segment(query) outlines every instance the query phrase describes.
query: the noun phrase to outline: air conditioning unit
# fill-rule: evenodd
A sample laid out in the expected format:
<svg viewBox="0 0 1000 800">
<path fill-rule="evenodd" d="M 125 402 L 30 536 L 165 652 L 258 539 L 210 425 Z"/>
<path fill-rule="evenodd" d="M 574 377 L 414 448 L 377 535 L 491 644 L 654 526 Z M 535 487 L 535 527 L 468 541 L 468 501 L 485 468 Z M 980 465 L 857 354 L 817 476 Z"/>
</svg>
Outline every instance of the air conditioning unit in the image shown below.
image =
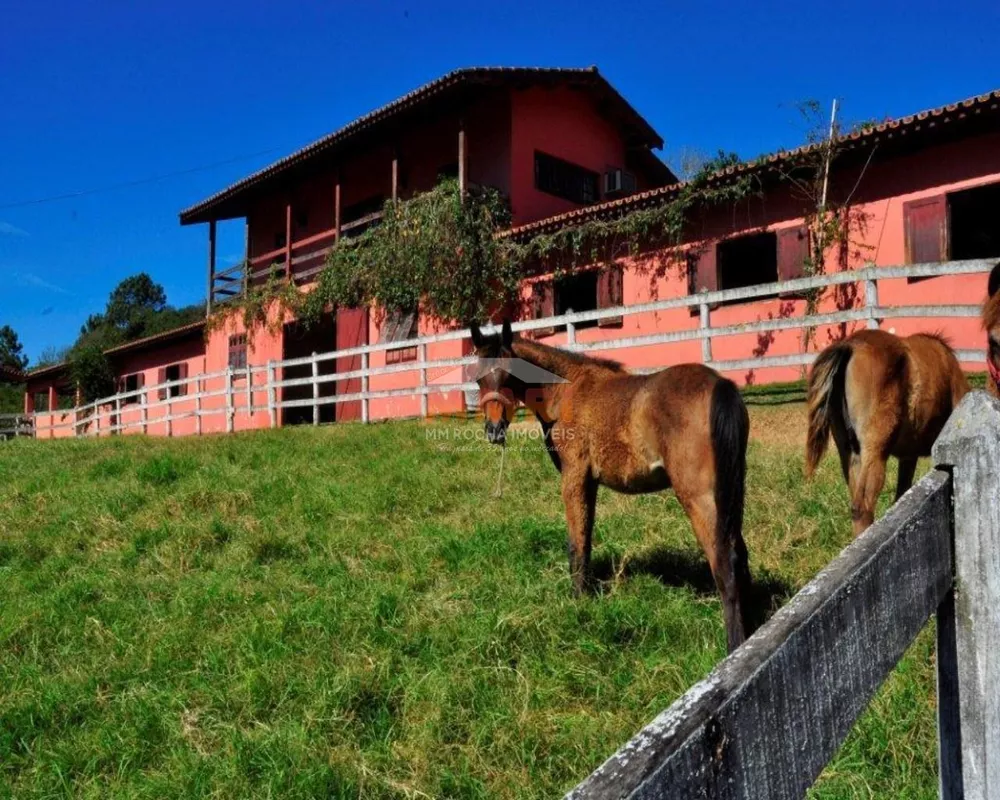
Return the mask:
<svg viewBox="0 0 1000 800">
<path fill-rule="evenodd" d="M 607 197 L 614 197 L 625 196 L 636 192 L 636 180 L 634 174 L 622 169 L 614 169 L 605 173 L 604 178 L 604 195 Z"/>
</svg>

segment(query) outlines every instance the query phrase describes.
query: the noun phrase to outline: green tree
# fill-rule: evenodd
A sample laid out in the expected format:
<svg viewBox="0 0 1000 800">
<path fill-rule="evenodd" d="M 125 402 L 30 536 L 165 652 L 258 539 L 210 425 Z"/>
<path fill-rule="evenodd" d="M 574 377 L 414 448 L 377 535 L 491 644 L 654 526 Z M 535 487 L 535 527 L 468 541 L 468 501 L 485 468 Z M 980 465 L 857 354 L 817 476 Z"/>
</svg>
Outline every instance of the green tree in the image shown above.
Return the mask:
<svg viewBox="0 0 1000 800">
<path fill-rule="evenodd" d="M 18 370 L 24 370 L 28 363 L 28 359 L 23 353 L 23 347 L 16 332 L 9 325 L 0 326 L 0 364 Z"/>
<path fill-rule="evenodd" d="M 143 272 L 122 280 L 110 294 L 103 318 L 103 323 L 119 330 L 126 341 L 145 336 L 152 320 L 166 309 L 166 295 L 162 286 L 154 282 L 147 273 Z M 92 317 L 88 324 L 93 320 L 95 326 L 100 323 Z"/>
</svg>

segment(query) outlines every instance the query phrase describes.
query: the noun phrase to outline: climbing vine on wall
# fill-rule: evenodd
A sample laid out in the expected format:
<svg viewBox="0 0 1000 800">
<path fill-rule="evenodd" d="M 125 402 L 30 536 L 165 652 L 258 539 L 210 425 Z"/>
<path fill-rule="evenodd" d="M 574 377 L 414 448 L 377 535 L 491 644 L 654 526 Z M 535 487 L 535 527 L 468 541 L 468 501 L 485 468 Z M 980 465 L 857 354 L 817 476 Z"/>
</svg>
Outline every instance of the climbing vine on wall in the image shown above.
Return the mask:
<svg viewBox="0 0 1000 800">
<path fill-rule="evenodd" d="M 578 266 L 638 253 L 647 247 L 680 247 L 692 212 L 739 199 L 757 190 L 754 179 L 748 175 L 720 178 L 719 171 L 740 162 L 734 154 L 720 154 L 665 201 L 606 219 L 597 219 L 524 239 L 503 234 L 512 220 L 507 202 L 495 189 L 477 189 L 463 198 L 456 181 L 445 181 L 432 190 L 398 203 L 387 202 L 381 222 L 357 237 L 344 240 L 332 249 L 311 290 L 302 293 L 283 278 L 283 266 L 275 264 L 267 281 L 248 288 L 244 296 L 218 308 L 209 325 L 210 331 L 237 317 L 250 333 L 280 324 L 288 310 L 307 324 L 315 323 L 327 308 L 373 305 L 384 312 L 417 308 L 435 318 L 462 322 L 488 318 L 501 309 L 516 309 L 520 303 L 520 281 L 534 273 L 561 273 Z"/>
</svg>

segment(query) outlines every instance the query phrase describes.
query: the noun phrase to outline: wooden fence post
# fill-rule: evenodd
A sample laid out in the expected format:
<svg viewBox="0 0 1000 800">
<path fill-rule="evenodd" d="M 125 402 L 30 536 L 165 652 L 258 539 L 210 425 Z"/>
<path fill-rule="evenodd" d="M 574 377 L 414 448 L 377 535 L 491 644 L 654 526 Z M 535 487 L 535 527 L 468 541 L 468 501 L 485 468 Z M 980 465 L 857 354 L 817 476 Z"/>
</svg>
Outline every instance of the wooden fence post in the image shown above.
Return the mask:
<svg viewBox="0 0 1000 800">
<path fill-rule="evenodd" d="M 276 390 L 275 384 L 276 382 L 276 370 L 274 360 L 268 362 L 267 382 L 268 381 L 267 389 L 269 421 L 271 429 L 277 427 L 277 413 Z"/>
<path fill-rule="evenodd" d="M 204 379 L 200 377 L 196 380 L 195 411 L 195 419 L 196 435 L 202 435 L 202 394 L 204 390 Z"/>
<path fill-rule="evenodd" d="M 140 402 L 140 411 L 142 432 L 145 436 L 148 432 L 148 422 L 147 393 L 144 386 L 141 387 Z"/>
<path fill-rule="evenodd" d="M 252 428 L 253 414 L 253 385 L 252 387 L 253 374 L 248 360 L 245 366 L 246 390 L 246 403 L 247 407 L 246 412 L 247 416 L 248 428 Z"/>
<path fill-rule="evenodd" d="M 226 383 L 226 426 L 227 433 L 232 433 L 234 429 L 234 408 L 233 385 L 233 370 L 231 366 L 227 368 L 225 377 Z"/>
<path fill-rule="evenodd" d="M 866 322 L 867 329 L 879 329 L 879 321 L 874 315 L 874 310 L 879 306 L 877 282 L 873 279 L 868 279 L 864 281 L 865 305 L 865 309 L 871 309 L 873 315 L 868 318 Z"/>
<path fill-rule="evenodd" d="M 361 380 L 361 386 L 362 398 L 361 402 L 362 422 L 366 424 L 369 420 L 369 404 L 366 395 L 368 391 L 369 381 L 367 371 L 369 367 L 369 355 L 366 351 L 361 354 L 361 367 L 363 372 Z"/>
<path fill-rule="evenodd" d="M 575 324 L 571 322 L 567 322 L 566 326 L 567 334 L 567 338 L 566 342 L 568 347 L 572 348 L 576 343 L 576 335 Z M 566 311 L 567 314 L 572 314 L 573 310 L 571 308 Z"/>
<path fill-rule="evenodd" d="M 121 400 L 120 395 L 115 395 L 115 430 L 112 431 L 117 435 L 121 435 L 123 428 L 121 413 Z"/>
<path fill-rule="evenodd" d="M 970 392 L 954 411 L 932 450 L 935 463 L 952 471 L 954 491 L 955 588 L 938 609 L 938 651 L 940 790 L 942 800 L 989 800 L 1000 796 L 1000 659 L 995 654 L 1000 637 L 1000 445 L 1000 402 L 981 391 Z"/>
<path fill-rule="evenodd" d="M 317 354 L 313 351 L 311 364 L 312 374 L 312 391 L 313 395 L 312 416 L 312 424 L 316 427 L 319 423 L 319 407 L 318 403 L 319 397 L 318 368 Z"/>
<path fill-rule="evenodd" d="M 699 306 L 700 314 L 699 328 L 703 331 L 710 329 L 710 310 L 708 304 L 704 302 Z M 708 365 L 712 360 L 712 351 L 711 340 L 709 336 L 705 335 L 701 340 L 702 355 L 703 363 Z"/>
<path fill-rule="evenodd" d="M 427 369 L 421 367 L 419 375 L 419 385 L 421 389 L 420 401 L 421 417 L 425 418 L 428 416 Z M 418 346 L 418 360 L 422 363 L 426 363 L 427 351 L 427 347 L 425 343 Z"/>
</svg>

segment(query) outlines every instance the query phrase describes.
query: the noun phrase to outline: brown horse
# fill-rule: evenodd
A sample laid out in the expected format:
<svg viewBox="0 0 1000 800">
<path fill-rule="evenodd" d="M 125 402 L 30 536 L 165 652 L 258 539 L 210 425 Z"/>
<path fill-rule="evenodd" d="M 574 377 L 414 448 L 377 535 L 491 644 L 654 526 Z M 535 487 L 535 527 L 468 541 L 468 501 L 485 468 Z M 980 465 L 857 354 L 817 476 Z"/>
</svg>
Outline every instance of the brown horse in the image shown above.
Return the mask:
<svg viewBox="0 0 1000 800">
<path fill-rule="evenodd" d="M 885 481 L 886 461 L 891 456 L 897 457 L 899 465 L 896 500 L 911 487 L 919 456 L 930 456 L 931 447 L 954 408 L 968 390 L 968 383 L 950 346 L 938 335 L 918 334 L 902 338 L 881 330 L 863 330 L 825 349 L 816 360 L 809 377 L 807 393 L 808 419 L 806 474 L 810 477 L 824 454 L 831 431 L 839 453 L 842 470 L 849 487 L 854 534 L 859 534 L 873 523 L 876 503 Z"/>
<path fill-rule="evenodd" d="M 988 282 L 988 298 L 984 306 L 982 319 L 984 327 L 987 333 L 987 367 L 988 373 L 987 390 L 996 397 L 1000 398 L 1000 262 L 991 271 Z"/>
<path fill-rule="evenodd" d="M 722 600 L 729 650 L 737 648 L 750 633 L 747 616 L 751 585 L 746 547 L 742 535 L 748 414 L 737 386 L 703 365 L 678 365 L 648 376 L 632 375 L 618 363 L 577 354 L 511 335 L 510 322 L 504 322 L 501 333 L 485 336 L 475 324 L 470 329 L 479 360 L 480 405 L 484 413 L 487 439 L 503 446 L 508 424 L 518 403 L 532 410 L 541 424 L 548 452 L 560 473 L 568 530 L 569 568 L 576 596 L 592 588 L 590 561 L 597 489 L 600 484 L 622 493 L 648 493 L 673 487 L 707 558 Z"/>
</svg>

